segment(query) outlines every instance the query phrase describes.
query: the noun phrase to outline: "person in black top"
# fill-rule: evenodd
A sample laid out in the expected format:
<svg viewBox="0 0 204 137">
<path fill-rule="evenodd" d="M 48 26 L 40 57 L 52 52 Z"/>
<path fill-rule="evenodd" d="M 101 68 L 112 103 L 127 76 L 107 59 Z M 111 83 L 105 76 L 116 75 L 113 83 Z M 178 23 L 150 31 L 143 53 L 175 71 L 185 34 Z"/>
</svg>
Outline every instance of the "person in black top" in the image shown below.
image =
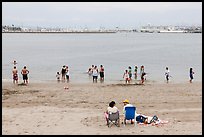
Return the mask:
<svg viewBox="0 0 204 137">
<path fill-rule="evenodd" d="M 190 68 L 190 83 L 192 83 L 193 77 L 193 75 L 194 73 L 192 68 Z"/>
<path fill-rule="evenodd" d="M 66 69 L 66 68 L 65 64 L 62 68 L 61 72 L 62 76 L 62 82 L 65 82 Z"/>
</svg>

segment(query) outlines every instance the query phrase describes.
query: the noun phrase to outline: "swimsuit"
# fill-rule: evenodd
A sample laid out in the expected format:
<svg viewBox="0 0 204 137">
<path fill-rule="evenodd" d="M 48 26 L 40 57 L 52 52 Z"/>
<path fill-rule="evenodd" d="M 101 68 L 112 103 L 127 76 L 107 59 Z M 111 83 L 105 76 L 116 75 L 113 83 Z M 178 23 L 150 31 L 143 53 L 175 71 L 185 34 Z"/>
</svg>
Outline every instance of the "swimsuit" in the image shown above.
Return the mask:
<svg viewBox="0 0 204 137">
<path fill-rule="evenodd" d="M 17 74 L 13 74 L 13 80 L 18 80 L 18 75 Z"/>
<path fill-rule="evenodd" d="M 28 79 L 27 74 L 23 74 L 23 80 L 27 80 Z"/>
</svg>

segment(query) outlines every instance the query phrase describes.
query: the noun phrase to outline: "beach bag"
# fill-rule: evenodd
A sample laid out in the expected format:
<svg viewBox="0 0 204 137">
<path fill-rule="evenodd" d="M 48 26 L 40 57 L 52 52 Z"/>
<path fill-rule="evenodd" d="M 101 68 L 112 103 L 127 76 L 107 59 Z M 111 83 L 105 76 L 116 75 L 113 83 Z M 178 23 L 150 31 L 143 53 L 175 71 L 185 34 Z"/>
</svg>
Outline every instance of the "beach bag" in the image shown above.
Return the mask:
<svg viewBox="0 0 204 137">
<path fill-rule="evenodd" d="M 140 115 L 136 117 L 136 121 L 140 123 L 144 123 L 147 118 L 141 115 Z"/>
<path fill-rule="evenodd" d="M 151 123 L 155 122 L 154 123 L 157 121 L 158 121 L 158 117 L 155 115 L 154 115 L 150 122 Z"/>
</svg>

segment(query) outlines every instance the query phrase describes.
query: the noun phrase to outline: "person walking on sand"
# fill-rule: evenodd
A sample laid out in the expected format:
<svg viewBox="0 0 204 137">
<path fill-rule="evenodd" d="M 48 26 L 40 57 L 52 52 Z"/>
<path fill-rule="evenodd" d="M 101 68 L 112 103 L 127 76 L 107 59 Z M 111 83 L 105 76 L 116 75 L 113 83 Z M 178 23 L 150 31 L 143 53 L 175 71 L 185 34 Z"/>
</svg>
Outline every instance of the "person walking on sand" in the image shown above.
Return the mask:
<svg viewBox="0 0 204 137">
<path fill-rule="evenodd" d="M 167 83 L 169 82 L 170 72 L 168 67 L 166 67 L 165 74 L 166 79 Z"/>
<path fill-rule="evenodd" d="M 128 70 L 125 70 L 124 74 L 123 75 L 124 80 L 125 78 L 125 83 L 128 84 L 130 82 Z"/>
<path fill-rule="evenodd" d="M 104 82 L 104 69 L 103 65 L 100 65 L 100 69 L 99 73 L 100 75 L 100 79 L 101 83 Z"/>
<path fill-rule="evenodd" d="M 193 68 L 190 68 L 190 76 L 189 74 L 190 78 L 190 83 L 192 83 L 194 73 Z"/>
<path fill-rule="evenodd" d="M 28 84 L 28 77 L 29 71 L 26 67 L 25 65 L 24 67 L 21 72 L 21 73 L 23 77 L 24 84 Z"/>
<path fill-rule="evenodd" d="M 18 84 L 18 72 L 16 67 L 15 65 L 12 71 L 13 75 L 13 83 L 16 84 L 14 83 Z"/>
<path fill-rule="evenodd" d="M 98 75 L 98 69 L 96 65 L 93 70 L 93 75 L 92 73 L 93 79 L 93 84 L 94 82 L 97 83 Z"/>
</svg>

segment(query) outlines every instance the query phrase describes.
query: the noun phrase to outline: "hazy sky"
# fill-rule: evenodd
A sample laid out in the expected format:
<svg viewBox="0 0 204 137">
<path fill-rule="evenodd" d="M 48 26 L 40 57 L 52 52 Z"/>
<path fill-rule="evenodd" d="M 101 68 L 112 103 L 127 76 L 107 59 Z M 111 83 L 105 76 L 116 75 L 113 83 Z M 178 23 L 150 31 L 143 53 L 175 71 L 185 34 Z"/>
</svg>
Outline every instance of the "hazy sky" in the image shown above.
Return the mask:
<svg viewBox="0 0 204 137">
<path fill-rule="evenodd" d="M 149 23 L 152 25 L 202 25 L 202 2 L 2 2 L 2 25 L 11 25 L 13 24 L 17 26 L 27 26 L 58 27 L 69 27 L 82 28 L 86 27 L 91 28 L 97 28 L 102 27 L 111 28 L 115 27 L 126 28 L 136 28 Z"/>
</svg>

